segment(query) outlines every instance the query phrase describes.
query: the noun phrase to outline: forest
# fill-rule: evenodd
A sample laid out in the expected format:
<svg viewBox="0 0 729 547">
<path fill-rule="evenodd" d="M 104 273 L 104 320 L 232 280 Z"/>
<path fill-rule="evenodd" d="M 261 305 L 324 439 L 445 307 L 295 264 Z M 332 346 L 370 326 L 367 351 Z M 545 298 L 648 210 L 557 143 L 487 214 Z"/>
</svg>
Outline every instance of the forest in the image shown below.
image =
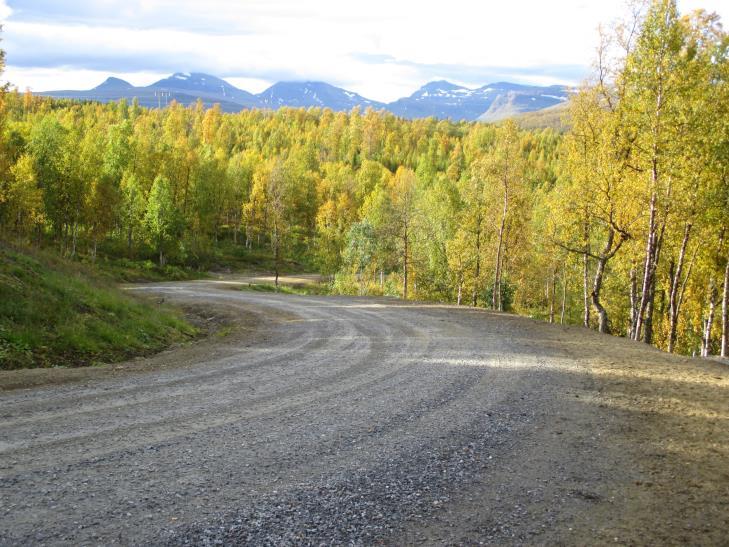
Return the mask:
<svg viewBox="0 0 729 547">
<path fill-rule="evenodd" d="M 729 39 L 716 16 L 700 11 L 682 16 L 673 1 L 657 0 L 631 20 L 601 34 L 593 75 L 572 96 L 563 130 L 522 128 L 513 121 L 489 124 L 422 119 L 409 121 L 372 109 L 342 113 L 318 109 L 247 110 L 233 115 L 201 106 L 146 109 L 132 103 L 72 103 L 5 89 L 0 100 L 0 239 L 52 249 L 66 257 L 91 263 L 111 257 L 195 267 L 222 253 L 267 253 L 275 271 L 289 264 L 329 275 L 331 292 L 429 300 L 515 312 L 556 323 L 576 324 L 650 344 L 667 351 L 706 356 L 729 353 Z"/>
</svg>

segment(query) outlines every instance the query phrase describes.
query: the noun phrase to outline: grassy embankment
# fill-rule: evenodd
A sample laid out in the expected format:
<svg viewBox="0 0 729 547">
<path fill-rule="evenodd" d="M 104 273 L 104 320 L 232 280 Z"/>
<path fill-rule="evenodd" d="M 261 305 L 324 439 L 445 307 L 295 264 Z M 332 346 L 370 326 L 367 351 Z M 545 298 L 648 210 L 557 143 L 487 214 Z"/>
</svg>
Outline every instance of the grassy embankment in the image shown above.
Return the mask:
<svg viewBox="0 0 729 547">
<path fill-rule="evenodd" d="M 193 336 L 197 331 L 177 311 L 129 295 L 113 286 L 112 279 L 140 277 L 135 274 L 138 266 L 128 267 L 125 276 L 117 264 L 116 270 L 102 269 L 101 274 L 84 265 L 63 260 L 51 253 L 32 253 L 16 249 L 0 243 L 0 369 L 8 369 L 65 366 L 82 366 L 119 360 L 132 356 L 158 351 L 172 343 Z M 149 278 L 175 278 L 175 272 L 156 272 L 152 269 Z"/>
<path fill-rule="evenodd" d="M 333 294 L 328 284 L 324 283 L 290 284 L 283 282 L 277 287 L 272 283 L 250 283 L 240 286 L 238 290 L 257 292 L 290 294 L 303 295 L 326 295 Z"/>
</svg>

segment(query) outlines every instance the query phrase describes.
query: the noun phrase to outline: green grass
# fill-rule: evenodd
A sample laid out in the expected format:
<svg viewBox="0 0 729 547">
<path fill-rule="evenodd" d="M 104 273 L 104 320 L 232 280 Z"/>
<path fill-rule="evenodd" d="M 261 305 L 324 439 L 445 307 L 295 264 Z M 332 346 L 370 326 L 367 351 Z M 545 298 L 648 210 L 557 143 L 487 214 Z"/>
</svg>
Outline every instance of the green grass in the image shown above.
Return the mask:
<svg viewBox="0 0 729 547">
<path fill-rule="evenodd" d="M 134 259 L 124 258 L 125 250 L 111 244 L 103 246 L 96 261 L 92 263 L 87 255 L 81 259 L 100 275 L 117 282 L 172 281 L 207 278 L 210 272 L 273 272 L 275 264 L 268 248 L 256 249 L 246 249 L 242 244 L 236 245 L 229 241 L 222 241 L 216 244 L 210 243 L 195 252 L 191 252 L 184 258 L 172 256 L 167 266 L 161 267 L 156 263 L 156 256 L 147 249 Z M 312 270 L 310 266 L 291 260 L 282 260 L 279 267 L 281 274 Z"/>
<path fill-rule="evenodd" d="M 218 271 L 245 272 L 265 272 L 272 273 L 275 268 L 275 263 L 270 251 L 267 247 L 256 249 L 247 249 L 241 245 L 234 245 L 228 241 L 221 241 L 215 247 L 208 249 L 208 255 L 204 261 L 204 267 L 209 270 Z M 282 275 L 307 271 L 312 271 L 313 265 L 300 262 L 292 258 L 284 258 L 279 264 L 279 270 Z"/>
<path fill-rule="evenodd" d="M 193 268 L 176 265 L 168 265 L 161 267 L 150 260 L 133 260 L 122 258 L 104 258 L 96 261 L 93 266 L 99 275 L 114 281 L 125 282 L 144 282 L 175 281 L 204 278 L 208 277 L 207 272 L 201 272 Z"/>
<path fill-rule="evenodd" d="M 31 253 L 14 249 L 0 243 L 0 369 L 9 369 L 63 366 L 83 366 L 118 360 L 131 356 L 160 350 L 172 343 L 194 335 L 197 331 L 175 311 L 136 298 L 124 293 L 80 264 L 63 260 L 52 254 Z"/>
<path fill-rule="evenodd" d="M 325 295 L 331 293 L 328 285 L 320 283 L 294 286 L 280 284 L 277 290 L 274 284 L 268 283 L 250 283 L 245 285 L 241 285 L 239 289 L 244 291 L 265 292 L 276 292 L 286 294 L 309 295 Z"/>
</svg>

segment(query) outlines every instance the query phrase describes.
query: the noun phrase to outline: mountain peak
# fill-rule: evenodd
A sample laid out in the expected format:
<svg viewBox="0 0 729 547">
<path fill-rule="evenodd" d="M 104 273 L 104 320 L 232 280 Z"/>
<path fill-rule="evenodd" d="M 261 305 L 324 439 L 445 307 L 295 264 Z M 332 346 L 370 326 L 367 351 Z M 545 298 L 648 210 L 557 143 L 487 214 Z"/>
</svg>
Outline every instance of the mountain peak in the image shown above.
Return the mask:
<svg viewBox="0 0 729 547">
<path fill-rule="evenodd" d="M 452 93 L 466 93 L 471 91 L 470 89 L 446 80 L 435 80 L 435 81 L 427 83 L 410 96 L 413 97 L 420 97 L 424 96 L 426 97 L 434 95 L 448 95 Z"/>
<path fill-rule="evenodd" d="M 314 81 L 308 80 L 306 81 L 284 81 L 278 82 L 269 87 L 267 91 L 271 89 L 289 89 L 293 90 L 308 89 L 327 89 L 332 90 L 339 89 L 337 87 L 322 81 Z"/>
<path fill-rule="evenodd" d="M 473 95 L 474 91 L 468 88 L 443 80 L 436 80 L 428 83 L 424 85 L 409 97 L 410 100 L 422 102 L 425 101 L 447 101 L 452 103 L 453 101 L 460 102 L 468 99 Z"/>
<path fill-rule="evenodd" d="M 94 88 L 96 90 L 128 90 L 133 88 L 134 86 L 128 82 L 122 79 L 114 77 L 108 77 L 106 80 Z"/>
<path fill-rule="evenodd" d="M 276 83 L 257 96 L 265 107 L 276 108 L 283 106 L 306 107 L 326 107 L 341 111 L 348 111 L 357 106 L 364 108 L 371 106 L 377 108 L 383 108 L 384 104 L 369 100 L 357 94 L 321 81 L 290 81 Z"/>
<path fill-rule="evenodd" d="M 219 89 L 222 87 L 232 89 L 233 87 L 225 81 L 215 76 L 203 73 L 177 72 L 170 76 L 154 83 L 149 86 L 155 88 L 197 89 L 212 88 Z"/>
<path fill-rule="evenodd" d="M 276 83 L 261 93 L 255 95 L 234 86 L 221 78 L 201 72 L 177 72 L 146 87 L 136 87 L 121 79 L 112 76 L 94 89 L 82 91 L 49 91 L 41 94 L 72 99 L 105 101 L 136 98 L 140 105 L 155 108 L 175 102 L 187 106 L 201 99 L 206 107 L 218 103 L 224 111 L 237 112 L 245 108 L 261 108 L 276 109 L 281 107 L 306 108 L 315 107 L 347 112 L 357 107 L 363 110 L 370 108 L 387 110 L 398 116 L 409 118 L 435 117 L 440 119 L 469 120 L 494 120 L 519 113 L 544 109 L 567 102 L 570 90 L 562 86 L 545 87 L 498 82 L 478 88 L 465 87 L 442 79 L 428 82 L 412 95 L 386 104 L 368 99 L 358 94 L 322 81 L 312 80 L 287 81 Z"/>
<path fill-rule="evenodd" d="M 453 83 L 446 80 L 435 80 L 430 82 L 429 82 L 422 86 L 421 89 L 458 89 L 464 87 Z"/>
</svg>

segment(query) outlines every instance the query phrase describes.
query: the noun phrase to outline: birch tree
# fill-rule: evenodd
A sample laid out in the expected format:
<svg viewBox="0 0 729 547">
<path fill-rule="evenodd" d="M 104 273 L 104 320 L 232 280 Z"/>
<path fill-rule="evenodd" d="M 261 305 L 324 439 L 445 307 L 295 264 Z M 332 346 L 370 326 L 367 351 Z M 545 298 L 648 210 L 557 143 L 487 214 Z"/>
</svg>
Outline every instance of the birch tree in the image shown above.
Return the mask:
<svg viewBox="0 0 729 547">
<path fill-rule="evenodd" d="M 493 277 L 491 305 L 492 309 L 503 311 L 503 290 L 504 268 L 510 243 L 517 243 L 509 239 L 516 233 L 516 225 L 523 220 L 521 215 L 525 197 L 525 185 L 524 160 L 519 149 L 519 131 L 514 121 L 507 121 L 503 126 L 498 128 L 493 150 L 477 164 L 477 175 L 483 178 L 486 192 L 485 201 L 489 204 L 490 216 L 492 223 L 494 248 L 493 261 Z"/>
</svg>

